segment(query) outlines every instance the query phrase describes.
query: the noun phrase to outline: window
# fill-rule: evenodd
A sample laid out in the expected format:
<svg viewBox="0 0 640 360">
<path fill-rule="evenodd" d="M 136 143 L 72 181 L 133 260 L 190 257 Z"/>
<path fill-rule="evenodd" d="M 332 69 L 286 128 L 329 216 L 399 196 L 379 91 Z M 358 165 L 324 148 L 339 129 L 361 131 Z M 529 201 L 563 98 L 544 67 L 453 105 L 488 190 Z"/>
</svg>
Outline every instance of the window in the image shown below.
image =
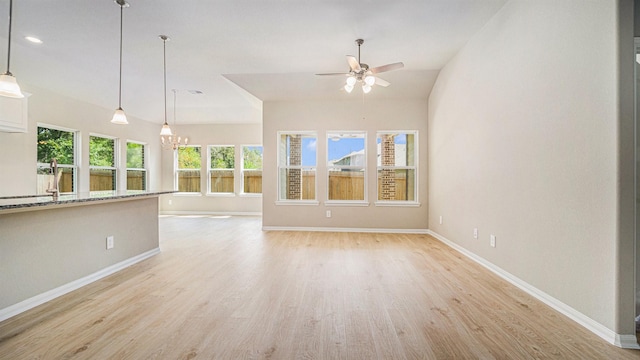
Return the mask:
<svg viewBox="0 0 640 360">
<path fill-rule="evenodd" d="M 72 130 L 64 129 L 58 129 L 50 127 L 38 126 L 37 131 L 37 194 L 44 194 L 52 185 L 53 176 L 50 169 L 50 161 L 55 158 L 58 165 L 59 193 L 76 193 L 77 165 L 76 146 L 77 132 Z"/>
<path fill-rule="evenodd" d="M 380 132 L 377 136 L 377 168 L 378 200 L 382 202 L 388 201 L 413 202 L 417 202 L 417 132 Z"/>
<path fill-rule="evenodd" d="M 147 190 L 145 160 L 145 145 L 141 143 L 127 141 L 127 160 L 126 164 L 127 170 L 127 190 Z"/>
<path fill-rule="evenodd" d="M 366 136 L 365 132 L 327 132 L 327 149 L 328 201 L 364 201 L 366 192 L 365 188 L 366 184 Z"/>
<path fill-rule="evenodd" d="M 185 193 L 200 193 L 201 191 L 200 179 L 201 175 L 201 146 L 185 146 L 187 147 L 178 148 L 175 152 L 176 169 L 175 180 L 175 190 Z"/>
<path fill-rule="evenodd" d="M 89 157 L 90 191 L 95 191 L 116 190 L 116 163 L 115 150 L 116 140 L 112 138 L 91 135 L 89 141 Z"/>
<path fill-rule="evenodd" d="M 316 151 L 317 137 L 315 132 L 286 133 L 279 132 L 278 163 L 279 201 L 298 200 L 316 200 L 316 168 L 317 156 Z"/>
<path fill-rule="evenodd" d="M 235 158 L 235 150 L 234 146 L 209 146 L 210 161 L 209 164 L 209 193 L 234 193 L 234 180 Z"/>
<path fill-rule="evenodd" d="M 263 150 L 263 146 L 242 146 L 242 193 L 247 194 L 262 194 L 262 170 Z"/>
</svg>

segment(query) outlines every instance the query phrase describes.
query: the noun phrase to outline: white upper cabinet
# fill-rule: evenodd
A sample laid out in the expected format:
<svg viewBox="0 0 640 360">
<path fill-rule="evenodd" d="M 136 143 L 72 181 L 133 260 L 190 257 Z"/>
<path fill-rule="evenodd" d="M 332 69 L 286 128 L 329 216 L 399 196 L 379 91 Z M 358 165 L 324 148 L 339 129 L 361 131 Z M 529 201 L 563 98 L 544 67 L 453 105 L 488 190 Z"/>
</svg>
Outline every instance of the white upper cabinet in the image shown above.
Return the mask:
<svg viewBox="0 0 640 360">
<path fill-rule="evenodd" d="M 20 132 L 27 133 L 28 114 L 28 98 L 31 94 L 23 92 L 25 98 L 11 98 L 0 96 L 0 132 Z"/>
</svg>

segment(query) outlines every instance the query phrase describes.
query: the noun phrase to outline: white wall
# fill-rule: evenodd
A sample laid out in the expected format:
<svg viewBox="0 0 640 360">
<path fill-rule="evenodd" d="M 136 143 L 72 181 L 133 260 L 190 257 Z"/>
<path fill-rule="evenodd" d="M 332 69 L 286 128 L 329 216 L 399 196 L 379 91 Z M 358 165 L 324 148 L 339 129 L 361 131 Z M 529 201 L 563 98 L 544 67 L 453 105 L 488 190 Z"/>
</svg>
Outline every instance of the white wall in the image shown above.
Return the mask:
<svg viewBox="0 0 640 360">
<path fill-rule="evenodd" d="M 629 176 L 622 174 L 624 166 L 632 170 L 633 146 L 628 146 L 630 118 L 618 109 L 618 25 L 633 11 L 618 10 L 618 2 L 611 0 L 593 1 L 546 0 L 542 1 L 510 1 L 463 49 L 441 72 L 429 100 L 429 228 L 619 334 L 633 334 L 633 224 L 628 222 L 628 195 Z M 497 247 L 489 247 L 489 234 L 497 235 Z M 474 227 L 479 229 L 479 240 L 472 237 Z M 442 226 L 437 222 L 440 215 L 445 218 Z"/>
<path fill-rule="evenodd" d="M 271 227 L 338 228 L 416 230 L 426 230 L 428 205 L 427 182 L 427 103 L 423 100 L 367 100 L 363 103 L 362 97 L 354 92 L 349 100 L 335 101 L 264 102 L 263 110 L 264 161 L 263 182 L 263 226 L 267 228 Z M 377 196 L 376 175 L 376 132 L 380 130 L 418 130 L 419 141 L 418 148 L 419 153 L 418 160 L 419 174 L 418 197 L 421 207 L 386 207 L 374 205 Z M 326 132 L 340 130 L 358 130 L 367 132 L 367 162 L 368 166 L 367 181 L 369 206 L 330 206 L 323 203 L 327 200 L 326 157 Z M 276 205 L 277 195 L 277 131 L 317 131 L 318 138 L 317 145 L 318 162 L 316 195 L 319 205 Z M 327 209 L 332 211 L 332 218 L 325 217 Z"/>
<path fill-rule="evenodd" d="M 161 196 L 160 212 L 164 214 L 197 213 L 253 214 L 259 214 L 262 210 L 262 196 L 241 194 L 241 179 L 240 175 L 241 157 L 241 145 L 262 145 L 262 124 L 235 125 L 229 124 L 219 124 L 217 125 L 186 125 L 172 126 L 181 137 L 185 136 L 189 138 L 189 144 L 201 146 L 202 162 L 201 193 L 196 195 L 173 194 Z M 207 195 L 207 145 L 235 145 L 236 162 L 235 175 L 235 194 L 231 196 L 227 195 Z M 162 150 L 162 180 L 164 190 L 173 190 L 174 182 L 174 150 Z"/>
<path fill-rule="evenodd" d="M 152 123 L 128 116 L 129 125 L 117 125 L 109 123 L 115 109 L 107 109 L 59 95 L 50 91 L 25 84 L 21 84 L 23 91 L 33 94 L 28 98 L 28 133 L 8 133 L 0 132 L 0 149 L 4 155 L 0 157 L 0 166 L 4 171 L 0 179 L 0 196 L 36 194 L 37 129 L 38 123 L 59 126 L 80 131 L 80 159 L 78 179 L 78 192 L 89 192 L 89 158 L 88 147 L 90 132 L 120 138 L 120 156 L 122 168 L 126 168 L 126 140 L 133 140 L 146 143 L 149 155 L 147 159 L 148 179 L 148 190 L 157 190 L 161 188 L 160 177 L 159 137 L 160 125 Z M 126 171 L 119 171 L 117 187 L 124 190 L 126 186 Z"/>
</svg>

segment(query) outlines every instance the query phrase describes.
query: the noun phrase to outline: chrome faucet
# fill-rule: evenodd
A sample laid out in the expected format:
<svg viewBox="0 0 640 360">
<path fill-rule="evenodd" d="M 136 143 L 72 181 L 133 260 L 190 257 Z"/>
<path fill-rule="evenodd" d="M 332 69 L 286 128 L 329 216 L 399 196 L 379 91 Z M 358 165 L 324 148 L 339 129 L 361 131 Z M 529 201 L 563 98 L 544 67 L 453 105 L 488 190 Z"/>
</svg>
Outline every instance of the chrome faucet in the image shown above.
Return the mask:
<svg viewBox="0 0 640 360">
<path fill-rule="evenodd" d="M 50 165 L 51 171 L 53 175 L 53 182 L 52 186 L 48 189 L 46 191 L 47 193 L 51 193 L 53 198 L 53 202 L 58 200 L 59 190 L 58 168 L 57 160 L 54 157 L 52 160 L 51 158 Z"/>
</svg>

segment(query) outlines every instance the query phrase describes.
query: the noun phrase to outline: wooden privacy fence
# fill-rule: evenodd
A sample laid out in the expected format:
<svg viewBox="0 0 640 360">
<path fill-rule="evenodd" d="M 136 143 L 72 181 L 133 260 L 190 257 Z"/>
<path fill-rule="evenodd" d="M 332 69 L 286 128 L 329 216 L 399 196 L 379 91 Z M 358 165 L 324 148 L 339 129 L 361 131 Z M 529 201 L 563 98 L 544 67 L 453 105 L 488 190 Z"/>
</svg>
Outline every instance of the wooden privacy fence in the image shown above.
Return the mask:
<svg viewBox="0 0 640 360">
<path fill-rule="evenodd" d="M 230 193 L 234 192 L 234 170 L 213 170 L 210 175 L 211 192 Z M 200 171 L 181 171 L 178 186 L 178 191 L 183 192 L 200 192 Z M 244 171 L 244 193 L 262 193 L 262 171 Z"/>
<path fill-rule="evenodd" d="M 113 190 L 114 180 L 109 169 L 105 172 L 97 173 L 90 173 L 90 191 Z M 144 172 L 140 171 L 129 171 L 127 174 L 127 190 L 144 190 L 146 181 Z M 71 172 L 63 172 L 60 176 L 59 187 L 60 193 L 66 193 L 73 192 L 73 176 Z M 51 185 L 53 180 L 53 175 L 43 174 L 37 174 L 37 194 L 44 194 Z"/>
<path fill-rule="evenodd" d="M 364 174 L 360 172 L 336 172 L 329 172 L 329 200 L 363 200 L 360 194 L 364 194 Z M 212 192 L 223 192 L 230 193 L 234 192 L 234 171 L 219 171 L 211 173 Z M 178 191 L 185 192 L 200 192 L 200 171 L 182 171 L 180 175 L 179 187 Z M 262 171 L 246 171 L 244 175 L 244 193 L 262 193 Z M 90 175 L 90 190 L 113 190 L 113 181 L 110 171 L 105 173 L 95 173 Z M 315 199 L 316 178 L 314 172 L 302 172 L 302 199 Z M 127 174 L 127 189 L 134 190 L 142 190 L 145 180 L 144 173 L 132 171 Z M 402 201 L 407 200 L 407 183 L 405 175 L 397 172 L 395 180 L 396 186 L 396 200 Z M 59 181 L 60 192 L 72 192 L 72 172 L 63 172 Z M 39 174 L 37 178 L 38 184 L 38 193 L 45 193 L 53 176 Z M 381 195 L 381 185 L 378 180 L 378 199 Z M 411 193 L 409 197 L 414 193 L 409 189 Z"/>
</svg>

